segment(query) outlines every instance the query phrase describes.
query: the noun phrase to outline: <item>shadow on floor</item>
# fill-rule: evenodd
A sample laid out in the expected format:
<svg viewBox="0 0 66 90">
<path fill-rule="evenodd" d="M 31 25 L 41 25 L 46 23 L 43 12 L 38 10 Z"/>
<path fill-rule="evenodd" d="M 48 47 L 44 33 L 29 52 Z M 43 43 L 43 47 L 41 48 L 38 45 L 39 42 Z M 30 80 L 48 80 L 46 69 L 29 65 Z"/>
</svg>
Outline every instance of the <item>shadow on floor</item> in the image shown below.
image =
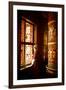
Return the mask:
<svg viewBox="0 0 66 90">
<path fill-rule="evenodd" d="M 35 79 L 48 78 L 56 78 L 58 76 L 55 74 L 53 74 L 47 71 L 46 68 L 43 70 L 38 70 L 32 66 L 31 67 L 21 70 L 18 72 L 18 78 L 17 76 L 18 80 L 20 80 L 31 79 Z"/>
</svg>

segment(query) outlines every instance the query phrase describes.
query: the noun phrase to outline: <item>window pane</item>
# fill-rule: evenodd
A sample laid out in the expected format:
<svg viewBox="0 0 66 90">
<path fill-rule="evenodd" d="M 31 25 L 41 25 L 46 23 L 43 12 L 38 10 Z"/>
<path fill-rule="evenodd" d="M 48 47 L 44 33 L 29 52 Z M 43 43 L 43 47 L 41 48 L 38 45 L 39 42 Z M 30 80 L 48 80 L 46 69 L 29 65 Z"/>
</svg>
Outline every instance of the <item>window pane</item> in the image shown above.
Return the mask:
<svg viewBox="0 0 66 90">
<path fill-rule="evenodd" d="M 37 28 L 34 24 L 34 43 L 37 44 Z"/>
<path fill-rule="evenodd" d="M 25 64 L 24 53 L 24 45 L 21 45 L 21 59 L 20 57 L 21 61 L 21 66 Z"/>
<path fill-rule="evenodd" d="M 34 43 L 33 42 L 33 25 L 30 25 L 30 42 Z"/>
<path fill-rule="evenodd" d="M 24 38 L 25 26 L 25 22 L 26 21 L 22 20 L 21 27 L 21 42 L 24 42 Z"/>
<path fill-rule="evenodd" d="M 32 25 L 28 23 L 26 23 L 26 27 L 25 38 L 25 42 L 33 42 L 33 25 Z"/>
<path fill-rule="evenodd" d="M 32 45 L 25 45 L 25 64 L 29 64 L 32 63 Z"/>
</svg>

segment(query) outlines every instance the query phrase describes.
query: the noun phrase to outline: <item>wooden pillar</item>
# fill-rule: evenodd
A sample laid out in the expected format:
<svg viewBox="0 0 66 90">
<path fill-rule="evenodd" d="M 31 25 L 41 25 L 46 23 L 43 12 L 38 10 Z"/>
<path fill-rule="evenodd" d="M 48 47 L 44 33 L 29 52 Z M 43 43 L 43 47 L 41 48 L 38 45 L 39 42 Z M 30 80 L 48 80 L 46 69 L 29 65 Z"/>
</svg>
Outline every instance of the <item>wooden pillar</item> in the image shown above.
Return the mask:
<svg viewBox="0 0 66 90">
<path fill-rule="evenodd" d="M 55 12 L 51 13 L 53 12 L 49 13 L 48 16 L 48 70 L 51 71 L 52 71 L 52 73 L 56 75 L 57 73 L 57 13 L 53 13 Z"/>
</svg>

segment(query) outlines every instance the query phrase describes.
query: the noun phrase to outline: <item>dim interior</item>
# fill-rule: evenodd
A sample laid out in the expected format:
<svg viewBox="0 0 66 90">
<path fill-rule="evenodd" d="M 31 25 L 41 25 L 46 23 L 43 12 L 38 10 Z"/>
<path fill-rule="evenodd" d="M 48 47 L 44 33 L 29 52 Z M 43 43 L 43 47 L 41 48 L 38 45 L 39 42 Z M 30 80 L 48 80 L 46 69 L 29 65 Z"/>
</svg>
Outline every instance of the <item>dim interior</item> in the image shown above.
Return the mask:
<svg viewBox="0 0 66 90">
<path fill-rule="evenodd" d="M 17 74 L 17 78 L 18 80 L 25 79 L 29 79 L 46 78 L 56 78 L 57 76 L 57 66 L 58 68 L 57 61 L 57 12 L 52 12 L 32 11 L 28 11 L 18 10 L 17 14 L 18 16 L 17 15 L 18 21 L 17 19 L 18 24 L 16 25 L 18 25 L 17 36 L 18 40 L 17 38 L 17 44 L 18 48 L 17 50 L 18 54 L 16 55 L 18 55 L 17 70 L 18 70 Z"/>
</svg>

